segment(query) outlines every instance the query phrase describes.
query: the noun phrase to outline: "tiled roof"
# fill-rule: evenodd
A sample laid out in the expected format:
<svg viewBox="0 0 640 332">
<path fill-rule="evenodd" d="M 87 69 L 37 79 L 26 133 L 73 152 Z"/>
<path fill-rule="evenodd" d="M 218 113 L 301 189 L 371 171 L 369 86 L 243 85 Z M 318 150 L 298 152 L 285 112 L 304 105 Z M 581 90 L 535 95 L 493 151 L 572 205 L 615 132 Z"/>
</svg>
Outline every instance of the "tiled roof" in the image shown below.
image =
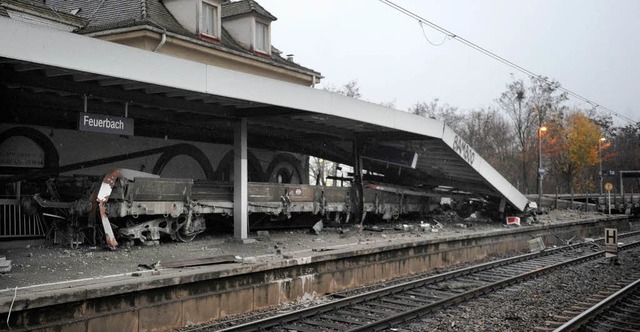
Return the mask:
<svg viewBox="0 0 640 332">
<path fill-rule="evenodd" d="M 226 18 L 253 13 L 273 21 L 278 19 L 266 10 L 260 5 L 256 2 L 252 0 L 241 0 L 232 2 L 230 1 L 226 1 L 222 3 L 222 12 L 221 14 L 222 18 Z"/>
<path fill-rule="evenodd" d="M 246 53 L 250 53 L 240 45 L 231 35 L 224 27 L 222 27 L 221 40 L 222 45 L 223 45 L 228 48 L 238 52 Z"/>
<path fill-rule="evenodd" d="M 58 11 L 68 13 L 74 10 L 81 9 L 76 15 L 86 20 L 86 27 L 77 31 L 84 34 L 121 28 L 140 27 L 149 26 L 164 30 L 189 38 L 200 44 L 207 43 L 182 27 L 175 18 L 163 4 L 161 0 L 47 0 L 47 4 Z M 235 2 L 223 2 L 222 17 L 230 17 L 224 13 L 230 8 L 234 10 L 233 16 L 252 12 L 269 19 L 273 20 L 277 19 L 253 0 L 244 0 Z M 226 49 L 262 61 L 269 61 L 263 57 L 256 56 L 251 52 L 245 49 L 233 39 L 223 27 L 220 44 L 210 44 L 213 48 Z M 320 73 L 283 58 L 276 52 L 272 52 L 271 64 L 302 71 L 315 75 L 319 77 Z"/>
<path fill-rule="evenodd" d="M 313 71 L 296 63 L 281 56 L 281 51 L 276 48 L 272 45 L 271 48 L 272 58 L 274 62 L 287 66 L 295 67 L 303 69 Z M 317 77 L 321 77 L 319 73 L 313 73 L 317 75 Z"/>
<path fill-rule="evenodd" d="M 6 9 L 11 8 L 42 17 L 59 21 L 73 26 L 80 27 L 84 26 L 87 22 L 82 18 L 64 11 L 59 11 L 51 5 L 41 1 L 19 0 L 0 0 L 0 16 L 8 16 Z"/>
<path fill-rule="evenodd" d="M 147 24 L 181 34 L 188 33 L 177 21 L 159 0 L 104 0 L 100 1 L 94 0 L 48 0 L 48 3 L 53 7 L 61 11 L 71 12 L 69 11 L 80 9 L 77 15 L 86 19 L 90 22 L 82 32 L 86 33 L 111 29 L 116 28 L 127 27 Z"/>
</svg>

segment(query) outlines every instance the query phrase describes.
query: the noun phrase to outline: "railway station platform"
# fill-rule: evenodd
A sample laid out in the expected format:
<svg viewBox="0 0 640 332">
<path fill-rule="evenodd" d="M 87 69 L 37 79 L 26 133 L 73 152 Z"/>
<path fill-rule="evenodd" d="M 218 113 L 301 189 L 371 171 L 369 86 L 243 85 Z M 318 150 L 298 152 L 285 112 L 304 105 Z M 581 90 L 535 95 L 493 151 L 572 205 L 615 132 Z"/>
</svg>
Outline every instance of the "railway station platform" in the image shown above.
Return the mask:
<svg viewBox="0 0 640 332">
<path fill-rule="evenodd" d="M 256 242 L 245 244 L 234 241 L 232 236 L 204 235 L 189 243 L 165 243 L 155 246 L 136 246 L 110 251 L 82 245 L 77 249 L 34 242 L 0 243 L 0 253 L 13 262 L 11 272 L 0 275 L 0 330 L 87 331 L 161 331 L 205 323 L 214 319 L 279 305 L 310 295 L 321 295 L 384 280 L 480 260 L 509 253 L 530 251 L 529 240 L 540 237 L 548 247 L 591 237 L 601 237 L 605 228 L 616 228 L 620 231 L 640 229 L 640 223 L 633 222 L 626 216 L 612 216 L 595 213 L 558 210 L 539 217 L 539 223 L 508 226 L 499 223 L 477 220 L 463 220 L 451 215 L 438 217 L 420 222 L 384 224 L 376 228 L 345 225 L 341 228 L 325 228 L 317 234 L 308 230 L 292 230 L 252 234 Z"/>
</svg>

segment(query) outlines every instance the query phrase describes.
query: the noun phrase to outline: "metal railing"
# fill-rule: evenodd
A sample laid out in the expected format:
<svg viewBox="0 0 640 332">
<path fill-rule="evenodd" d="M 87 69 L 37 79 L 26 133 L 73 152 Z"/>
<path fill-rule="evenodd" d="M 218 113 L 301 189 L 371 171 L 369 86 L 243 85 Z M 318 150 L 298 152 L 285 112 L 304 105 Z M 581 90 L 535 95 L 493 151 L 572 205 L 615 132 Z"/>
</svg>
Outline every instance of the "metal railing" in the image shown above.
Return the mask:
<svg viewBox="0 0 640 332">
<path fill-rule="evenodd" d="M 43 226 L 41 215 L 38 213 L 27 213 L 21 205 L 19 200 L 13 199 L 0 199 L 0 239 L 7 238 L 41 237 L 45 237 L 45 230 Z"/>
</svg>

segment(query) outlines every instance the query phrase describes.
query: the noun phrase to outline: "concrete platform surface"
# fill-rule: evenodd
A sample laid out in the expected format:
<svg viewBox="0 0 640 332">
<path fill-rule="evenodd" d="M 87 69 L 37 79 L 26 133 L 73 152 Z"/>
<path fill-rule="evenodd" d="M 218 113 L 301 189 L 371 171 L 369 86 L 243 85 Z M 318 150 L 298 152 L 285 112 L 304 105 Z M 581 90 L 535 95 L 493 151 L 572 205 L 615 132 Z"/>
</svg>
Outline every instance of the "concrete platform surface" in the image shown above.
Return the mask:
<svg viewBox="0 0 640 332">
<path fill-rule="evenodd" d="M 318 234 L 310 230 L 271 231 L 266 235 L 250 234 L 256 242 L 244 243 L 234 240 L 231 235 L 202 235 L 188 243 L 165 242 L 155 246 L 142 246 L 122 247 L 115 251 L 81 245 L 78 249 L 31 240 L 19 240 L 0 243 L 0 255 L 13 262 L 10 272 L 0 274 L 0 297 L 13 296 L 15 292 L 26 293 L 45 292 L 54 289 L 67 288 L 120 281 L 134 281 L 140 277 L 161 273 L 165 276 L 192 274 L 202 271 L 219 271 L 252 268 L 273 264 L 295 264 L 296 259 L 318 257 L 324 255 L 406 243 L 428 240 L 443 240 L 452 237 L 493 232 L 506 229 L 505 224 L 478 220 L 462 220 L 454 216 L 435 217 L 443 227 L 420 227 L 420 221 L 403 223 L 399 222 L 378 225 L 381 230 L 360 229 L 354 225 L 345 225 L 341 228 L 325 228 Z M 548 215 L 538 217 L 543 224 L 552 224 L 607 218 L 603 214 L 572 211 L 553 211 Z M 199 266 L 176 268 L 162 268 L 165 263 L 229 256 L 236 256 L 236 261 Z M 424 220 L 431 225 L 435 225 L 434 219 Z M 152 270 L 159 263 L 159 271 Z M 530 227 L 524 222 L 521 227 Z"/>
</svg>

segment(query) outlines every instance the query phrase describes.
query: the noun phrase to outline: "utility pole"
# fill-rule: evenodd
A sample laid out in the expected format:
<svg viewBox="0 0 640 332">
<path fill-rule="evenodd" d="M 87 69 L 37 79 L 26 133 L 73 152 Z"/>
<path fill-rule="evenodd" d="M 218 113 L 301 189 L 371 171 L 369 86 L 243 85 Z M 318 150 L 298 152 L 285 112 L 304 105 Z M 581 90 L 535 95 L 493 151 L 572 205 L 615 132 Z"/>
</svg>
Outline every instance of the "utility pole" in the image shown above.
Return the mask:
<svg viewBox="0 0 640 332">
<path fill-rule="evenodd" d="M 602 148 L 602 143 L 607 140 L 605 139 L 607 138 L 601 137 L 598 142 L 598 149 L 599 169 L 599 181 L 600 193 L 602 196 L 603 192 L 603 179 L 602 160 L 601 152 Z"/>
<path fill-rule="evenodd" d="M 541 154 L 542 156 L 542 133 L 548 129 L 544 126 L 541 126 L 538 130 L 538 201 L 537 203 L 539 212 L 541 208 L 542 190 L 542 179 L 543 175 L 542 162 Z"/>
</svg>

